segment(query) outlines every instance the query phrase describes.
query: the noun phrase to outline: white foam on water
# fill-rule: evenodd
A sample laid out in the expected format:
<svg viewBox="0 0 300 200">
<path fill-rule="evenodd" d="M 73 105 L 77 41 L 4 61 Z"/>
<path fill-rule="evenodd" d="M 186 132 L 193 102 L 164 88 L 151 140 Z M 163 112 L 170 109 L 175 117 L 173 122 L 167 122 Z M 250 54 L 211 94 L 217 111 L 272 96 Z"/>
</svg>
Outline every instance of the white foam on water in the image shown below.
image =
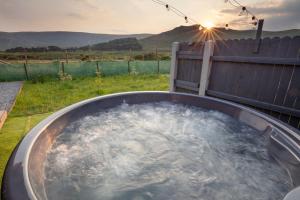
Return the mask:
<svg viewBox="0 0 300 200">
<path fill-rule="evenodd" d="M 161 102 L 136 105 L 129 105 L 125 104 L 94 115 L 85 117 L 75 122 L 71 123 L 57 139 L 47 156 L 45 167 L 45 186 L 49 200 L 56 199 L 145 200 L 153 199 L 158 200 L 187 200 L 192 199 L 221 200 L 238 200 L 243 199 L 252 200 L 281 200 L 291 187 L 287 173 L 268 156 L 266 148 L 266 139 L 263 134 L 245 125 L 222 113 L 179 104 Z"/>
</svg>

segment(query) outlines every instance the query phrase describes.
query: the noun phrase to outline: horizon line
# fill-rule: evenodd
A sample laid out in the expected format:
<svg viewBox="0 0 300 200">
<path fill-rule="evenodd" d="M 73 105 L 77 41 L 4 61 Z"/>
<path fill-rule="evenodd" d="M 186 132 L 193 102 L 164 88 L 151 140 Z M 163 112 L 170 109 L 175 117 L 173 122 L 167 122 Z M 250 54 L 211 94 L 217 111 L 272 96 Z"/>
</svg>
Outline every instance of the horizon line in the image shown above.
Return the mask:
<svg viewBox="0 0 300 200">
<path fill-rule="evenodd" d="M 43 33 L 47 32 L 52 33 L 60 33 L 64 32 L 75 33 L 97 34 L 110 35 L 125 35 L 123 36 L 130 35 L 142 35 L 147 34 L 152 35 L 159 34 L 165 32 L 181 27 L 185 27 L 200 26 L 196 24 L 193 25 L 185 26 L 183 25 L 179 26 L 156 33 L 148 33 L 144 32 L 140 33 L 112 33 L 106 32 L 108 33 L 100 32 L 93 32 L 85 31 L 59 30 L 53 30 L 49 31 L 45 30 L 31 31 L 27 30 L 13 31 L 6 31 L 0 30 L 0 33 Z M 293 30 L 300 30 L 299 28 L 290 28 L 292 29 L 274 30 L 264 30 L 262 31 L 277 32 Z M 242 31 L 254 31 L 257 29 L 234 29 L 230 28 L 227 30 Z M 216 26 L 212 28 L 219 29 L 225 29 L 225 27 Z"/>
</svg>

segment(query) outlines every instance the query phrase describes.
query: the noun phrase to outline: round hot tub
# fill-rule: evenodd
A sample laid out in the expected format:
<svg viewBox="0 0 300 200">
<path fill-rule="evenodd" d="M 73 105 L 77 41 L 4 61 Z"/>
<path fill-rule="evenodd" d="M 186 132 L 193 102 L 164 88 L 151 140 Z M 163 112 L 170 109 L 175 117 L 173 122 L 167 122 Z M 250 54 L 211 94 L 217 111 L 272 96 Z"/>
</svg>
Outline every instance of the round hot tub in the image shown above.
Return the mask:
<svg viewBox="0 0 300 200">
<path fill-rule="evenodd" d="M 298 131 L 269 116 L 240 105 L 218 99 L 178 93 L 158 92 L 134 92 L 110 95 L 91 99 L 70 106 L 55 113 L 40 123 L 28 133 L 15 149 L 7 165 L 2 183 L 1 195 L 4 200 L 37 199 L 103 199 L 111 200 L 125 199 L 226 199 L 279 199 L 292 200 L 300 199 L 300 192 L 297 188 L 300 184 L 300 136 Z"/>
</svg>

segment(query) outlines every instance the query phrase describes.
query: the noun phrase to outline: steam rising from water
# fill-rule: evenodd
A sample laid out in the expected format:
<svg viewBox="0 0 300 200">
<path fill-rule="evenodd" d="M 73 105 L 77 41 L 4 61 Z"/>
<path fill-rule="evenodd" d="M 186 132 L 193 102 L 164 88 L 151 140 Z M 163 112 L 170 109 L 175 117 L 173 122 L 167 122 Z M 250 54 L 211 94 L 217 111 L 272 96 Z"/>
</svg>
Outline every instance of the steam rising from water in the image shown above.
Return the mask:
<svg viewBox="0 0 300 200">
<path fill-rule="evenodd" d="M 166 200 L 170 199 L 175 200 L 203 199 L 212 200 L 217 199 L 228 200 L 253 199 L 257 200 L 282 199 L 290 188 L 288 175 L 268 156 L 265 146 L 267 141 L 262 134 L 220 112 L 203 110 L 199 108 L 161 102 L 157 103 L 134 105 L 123 105 L 94 115 L 83 118 L 69 125 L 57 139 L 47 157 L 45 168 L 46 179 L 45 184 L 48 199 L 70 199 L 129 200 Z"/>
</svg>

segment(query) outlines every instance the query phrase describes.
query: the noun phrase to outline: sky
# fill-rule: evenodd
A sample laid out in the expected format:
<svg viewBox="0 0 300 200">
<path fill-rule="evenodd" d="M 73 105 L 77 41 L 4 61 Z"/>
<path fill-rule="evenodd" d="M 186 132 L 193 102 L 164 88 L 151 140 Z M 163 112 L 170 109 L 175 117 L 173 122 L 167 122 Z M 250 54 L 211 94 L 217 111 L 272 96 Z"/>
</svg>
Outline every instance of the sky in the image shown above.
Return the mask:
<svg viewBox="0 0 300 200">
<path fill-rule="evenodd" d="M 0 31 L 12 32 L 23 31 L 69 31 L 99 33 L 121 34 L 144 33 L 158 33 L 169 30 L 175 27 L 183 25 L 187 25 L 183 19 L 168 11 L 162 6 L 155 3 L 151 0 L 0 0 Z M 245 15 L 239 17 L 240 8 L 236 8 L 222 0 L 163 0 L 181 10 L 188 16 L 196 20 L 200 23 L 204 25 L 211 22 L 217 26 L 224 26 L 228 23 L 230 28 L 239 29 L 252 29 L 255 27 L 250 24 L 251 19 Z M 237 0 L 255 14 L 256 18 L 265 18 L 264 30 L 282 30 L 300 28 L 300 0 Z"/>
</svg>

